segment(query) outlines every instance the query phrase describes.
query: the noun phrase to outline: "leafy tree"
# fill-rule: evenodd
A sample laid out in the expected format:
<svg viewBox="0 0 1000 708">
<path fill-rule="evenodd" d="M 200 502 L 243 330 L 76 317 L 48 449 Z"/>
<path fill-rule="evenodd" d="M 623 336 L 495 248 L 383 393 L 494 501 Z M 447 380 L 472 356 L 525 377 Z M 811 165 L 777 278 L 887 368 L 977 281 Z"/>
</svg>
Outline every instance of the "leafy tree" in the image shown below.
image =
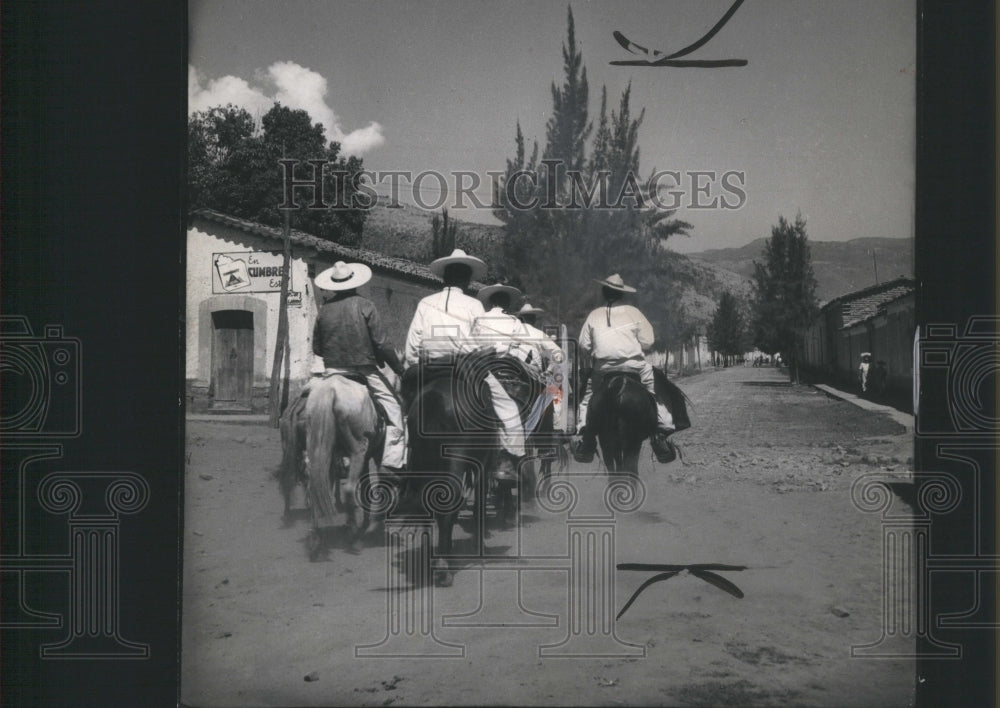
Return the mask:
<svg viewBox="0 0 1000 708">
<path fill-rule="evenodd" d="M 684 313 L 679 304 L 676 271 L 661 247 L 671 235 L 686 234 L 691 225 L 672 218 L 673 212 L 651 208 L 649 180 L 638 180 L 640 155 L 638 137 L 644 111 L 635 116 L 631 109 L 631 85 L 622 93 L 616 109 L 608 112 L 607 90 L 603 87 L 596 132 L 589 111 L 589 87 L 581 53 L 576 43 L 572 9 L 568 10 L 568 32 L 562 50 L 564 76 L 561 85 L 552 84 L 553 112 L 547 124 L 544 150 L 534 143 L 529 155 L 520 123 L 515 128 L 515 156 L 507 161 L 506 177 L 495 196 L 496 215 L 505 225 L 503 277 L 519 286 L 572 329 L 579 325 L 601 296 L 593 280 L 617 272 L 640 289 L 637 299 L 663 342 L 676 339 Z M 589 205 L 582 191 L 597 188 Z M 630 195 L 618 203 L 619 193 Z"/>
<path fill-rule="evenodd" d="M 744 344 L 744 334 L 745 326 L 737 299 L 730 292 L 723 292 L 712 320 L 707 329 L 708 342 L 711 349 L 723 355 L 727 366 L 731 357 L 736 357 L 745 351 Z"/>
<path fill-rule="evenodd" d="M 804 331 L 819 310 L 815 294 L 816 282 L 813 271 L 805 221 L 800 215 L 791 223 L 781 216 L 765 248 L 763 263 L 754 262 L 753 287 L 753 328 L 755 345 L 768 354 L 780 353 L 783 359 L 787 361 L 792 379 L 797 380 L 797 365 L 800 355 Z"/>
<path fill-rule="evenodd" d="M 188 205 L 190 210 L 209 208 L 276 227 L 284 220 L 279 206 L 284 200 L 282 158 L 301 160 L 294 173 L 296 180 L 311 180 L 313 167 L 304 162 L 308 160 L 329 160 L 324 172 L 324 199 L 329 204 L 351 205 L 362 163 L 359 159 L 341 157 L 339 142 L 326 142 L 322 125 L 312 123 L 308 113 L 276 104 L 261 119 L 259 129 L 247 110 L 230 105 L 197 113 L 190 117 L 188 127 Z M 294 194 L 298 209 L 293 212 L 293 224 L 297 228 L 325 239 L 354 246 L 359 245 L 366 212 L 356 208 L 311 209 L 312 198 L 308 190 L 296 189 Z"/>
</svg>

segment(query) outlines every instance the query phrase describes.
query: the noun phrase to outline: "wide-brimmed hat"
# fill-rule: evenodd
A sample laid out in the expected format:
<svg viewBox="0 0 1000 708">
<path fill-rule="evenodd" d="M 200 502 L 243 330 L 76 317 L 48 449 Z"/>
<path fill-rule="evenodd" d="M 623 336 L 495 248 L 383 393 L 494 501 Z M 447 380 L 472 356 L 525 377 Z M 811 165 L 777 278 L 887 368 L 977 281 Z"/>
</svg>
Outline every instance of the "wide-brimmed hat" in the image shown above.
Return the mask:
<svg viewBox="0 0 1000 708">
<path fill-rule="evenodd" d="M 625 284 L 622 278 L 619 274 L 615 273 L 604 280 L 597 280 L 595 281 L 602 285 L 626 293 L 633 293 L 637 292 L 636 289 Z"/>
<path fill-rule="evenodd" d="M 860 354 L 860 357 L 863 358 L 867 357 L 869 358 L 872 356 L 871 353 L 867 352 L 864 352 Z"/>
<path fill-rule="evenodd" d="M 428 266 L 432 273 L 443 278 L 445 269 L 448 265 L 457 264 L 461 264 L 466 265 L 472 269 L 472 279 L 477 280 L 485 276 L 487 270 L 487 266 L 481 259 L 468 255 L 461 249 L 456 249 L 448 256 L 439 258 L 431 262 Z"/>
<path fill-rule="evenodd" d="M 488 303 L 490 298 L 494 295 L 500 293 L 505 293 L 509 295 L 512 303 L 522 296 L 522 291 L 515 287 L 499 283 L 484 287 L 477 293 L 478 299 L 485 304 Z"/>
<path fill-rule="evenodd" d="M 545 312 L 545 310 L 541 308 L 537 308 L 528 303 L 526 303 L 518 310 L 517 314 L 520 316 L 527 315 L 536 315 L 541 314 Z"/>
<path fill-rule="evenodd" d="M 314 281 L 317 288 L 329 291 L 340 291 L 356 288 L 371 280 L 372 272 L 369 266 L 358 263 L 346 263 L 339 260 L 334 266 L 323 271 L 316 276 Z"/>
</svg>

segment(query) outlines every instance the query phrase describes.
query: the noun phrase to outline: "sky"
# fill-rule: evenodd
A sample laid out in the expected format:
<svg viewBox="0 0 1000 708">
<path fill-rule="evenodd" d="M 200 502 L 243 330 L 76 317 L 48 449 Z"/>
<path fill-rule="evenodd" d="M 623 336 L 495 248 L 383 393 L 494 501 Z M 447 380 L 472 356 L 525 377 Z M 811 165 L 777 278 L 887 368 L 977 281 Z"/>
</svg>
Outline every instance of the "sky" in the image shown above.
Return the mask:
<svg viewBox="0 0 1000 708">
<path fill-rule="evenodd" d="M 685 59 L 747 59 L 747 66 L 720 69 L 610 66 L 613 60 L 637 59 L 613 39 L 615 29 L 639 45 L 669 53 L 695 42 L 722 18 L 734 0 L 661 0 L 649 2 L 574 2 L 570 3 L 590 87 L 590 115 L 596 123 L 602 86 L 606 86 L 611 109 L 631 81 L 633 114 L 646 109 L 639 135 L 642 176 L 655 169 L 681 172 L 683 198 L 676 216 L 694 225 L 690 238 L 671 239 L 669 247 L 681 252 L 740 246 L 768 235 L 780 216 L 803 214 L 811 240 L 840 241 L 861 237 L 911 238 L 915 168 L 916 9 L 914 0 L 746 0 L 715 37 Z M 482 200 L 488 201 L 488 171 L 502 170 L 513 153 L 516 125 L 544 147 L 545 124 L 552 110 L 551 82 L 562 83 L 562 48 L 567 28 L 567 3 L 562 1 L 402 0 L 362 3 L 310 0 L 259 1 L 193 0 L 190 5 L 189 112 L 232 102 L 260 116 L 276 101 L 308 112 L 346 152 L 360 156 L 369 170 L 471 171 L 483 176 Z M 741 172 L 746 201 L 739 209 L 691 209 L 690 171 Z M 451 211 L 457 218 L 494 224 L 487 211 Z M 434 203 L 440 196 L 438 182 L 424 179 L 423 203 Z M 716 181 L 709 198 L 724 195 Z"/>
</svg>

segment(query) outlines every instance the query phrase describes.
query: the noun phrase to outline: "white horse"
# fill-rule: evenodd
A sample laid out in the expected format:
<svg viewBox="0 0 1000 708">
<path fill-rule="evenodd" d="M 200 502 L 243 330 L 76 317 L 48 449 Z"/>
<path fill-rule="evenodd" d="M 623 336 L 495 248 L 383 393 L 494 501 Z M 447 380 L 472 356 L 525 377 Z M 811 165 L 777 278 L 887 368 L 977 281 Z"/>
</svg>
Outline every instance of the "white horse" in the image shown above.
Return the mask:
<svg viewBox="0 0 1000 708">
<path fill-rule="evenodd" d="M 332 531 L 343 522 L 344 513 L 349 534 L 348 543 L 352 549 L 372 518 L 367 512 L 369 506 L 359 495 L 367 494 L 361 487 L 371 484 L 368 467 L 378 452 L 379 420 L 366 386 L 341 375 L 332 374 L 315 377 L 310 381 L 300 398 L 293 402 L 282 418 L 283 461 L 278 476 L 285 502 L 286 523 L 288 515 L 290 493 L 297 481 L 303 481 L 307 489 L 306 499 L 310 509 L 313 529 L 308 542 L 310 560 L 316 560 L 326 555 Z"/>
</svg>

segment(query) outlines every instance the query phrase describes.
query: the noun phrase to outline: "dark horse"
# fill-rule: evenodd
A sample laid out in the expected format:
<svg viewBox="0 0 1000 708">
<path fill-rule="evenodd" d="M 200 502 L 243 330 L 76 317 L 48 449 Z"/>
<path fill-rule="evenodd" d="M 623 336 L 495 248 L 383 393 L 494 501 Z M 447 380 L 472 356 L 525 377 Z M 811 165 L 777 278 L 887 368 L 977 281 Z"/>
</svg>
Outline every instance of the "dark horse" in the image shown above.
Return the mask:
<svg viewBox="0 0 1000 708">
<path fill-rule="evenodd" d="M 655 401 L 635 372 L 622 372 L 605 373 L 601 387 L 595 391 L 587 422 L 598 438 L 603 459 L 610 473 L 638 476 L 638 460 L 643 441 L 657 433 L 657 414 Z M 659 370 L 654 369 L 657 394 L 665 403 L 672 416 L 677 432 L 690 427 L 685 394 Z"/>
<path fill-rule="evenodd" d="M 423 365 L 409 369 L 403 379 L 403 395 L 407 411 L 407 423 L 410 446 L 410 470 L 404 476 L 399 515 L 433 515 L 437 523 L 438 539 L 434 562 L 434 581 L 438 586 L 451 586 L 455 572 L 445 559 L 452 554 L 452 532 L 468 490 L 473 488 L 475 495 L 474 536 L 478 545 L 485 495 L 498 447 L 497 423 L 484 377 L 489 363 L 486 357 L 471 354 L 450 365 Z"/>
</svg>

